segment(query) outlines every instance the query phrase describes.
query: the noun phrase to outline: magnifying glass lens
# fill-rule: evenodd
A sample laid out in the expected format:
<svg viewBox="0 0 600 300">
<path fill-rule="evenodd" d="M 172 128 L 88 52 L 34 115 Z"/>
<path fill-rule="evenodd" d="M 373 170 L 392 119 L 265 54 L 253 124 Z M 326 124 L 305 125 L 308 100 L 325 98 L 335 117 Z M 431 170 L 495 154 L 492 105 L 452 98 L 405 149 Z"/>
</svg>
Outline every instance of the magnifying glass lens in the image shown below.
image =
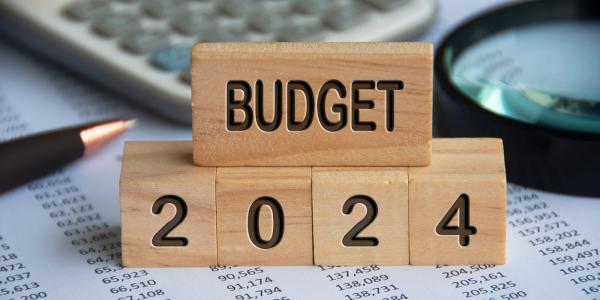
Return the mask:
<svg viewBox="0 0 600 300">
<path fill-rule="evenodd" d="M 600 21 L 588 20 L 560 20 L 519 27 L 498 32 L 464 49 L 449 70 L 451 82 L 472 101 L 491 112 L 520 121 L 545 127 L 581 132 L 600 133 Z"/>
</svg>

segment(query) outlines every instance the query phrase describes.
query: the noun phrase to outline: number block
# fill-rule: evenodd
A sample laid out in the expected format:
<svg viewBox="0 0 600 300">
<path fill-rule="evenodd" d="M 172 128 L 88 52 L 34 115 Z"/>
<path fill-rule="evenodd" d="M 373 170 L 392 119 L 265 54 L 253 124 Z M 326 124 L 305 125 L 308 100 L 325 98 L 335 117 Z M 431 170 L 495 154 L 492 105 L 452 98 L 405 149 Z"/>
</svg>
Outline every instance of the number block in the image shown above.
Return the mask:
<svg viewBox="0 0 600 300">
<path fill-rule="evenodd" d="M 408 174 L 406 168 L 386 168 L 382 167 L 364 168 L 341 168 L 317 167 L 313 170 L 312 188 L 313 200 L 314 249 L 315 264 L 326 265 L 364 265 L 371 264 L 394 265 L 404 265 L 409 263 L 408 216 Z"/>
<path fill-rule="evenodd" d="M 313 261 L 311 194 L 311 169 L 302 167 L 278 168 L 267 167 L 261 168 L 218 168 L 216 188 L 218 247 L 218 265 L 311 265 Z"/>
<path fill-rule="evenodd" d="M 192 142 L 125 142 L 120 184 L 122 245 L 123 264 L 128 267 L 155 267 L 200 266 L 217 265 L 216 213 L 215 190 L 216 168 L 195 166 L 192 162 Z"/>
<path fill-rule="evenodd" d="M 410 247 L 410 263 L 420 265 L 447 264 L 505 264 L 506 220 L 506 183 L 502 141 L 498 139 L 478 138 L 458 138 L 456 139 L 434 139 L 432 147 L 432 162 L 429 167 L 409 167 Z"/>
<path fill-rule="evenodd" d="M 430 162 L 432 129 L 432 43 L 201 43 L 194 46 L 191 65 L 194 160 L 196 164 L 203 166 L 425 166 Z"/>
</svg>

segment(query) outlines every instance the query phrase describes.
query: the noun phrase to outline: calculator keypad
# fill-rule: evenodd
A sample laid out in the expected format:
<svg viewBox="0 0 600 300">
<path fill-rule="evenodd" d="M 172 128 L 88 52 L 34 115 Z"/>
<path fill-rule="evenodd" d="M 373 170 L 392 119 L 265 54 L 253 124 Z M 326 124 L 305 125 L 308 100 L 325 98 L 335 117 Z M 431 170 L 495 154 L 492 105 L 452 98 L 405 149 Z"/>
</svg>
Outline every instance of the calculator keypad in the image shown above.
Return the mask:
<svg viewBox="0 0 600 300">
<path fill-rule="evenodd" d="M 327 32 L 341 32 L 367 22 L 369 18 L 377 18 L 377 14 L 400 7 L 414 0 L 79 0 L 67 4 L 63 9 L 64 16 L 76 22 L 89 22 L 90 32 L 101 38 L 114 39 L 118 48 L 135 55 L 147 55 L 149 65 L 163 72 L 179 72 L 181 81 L 189 84 L 189 59 L 192 45 L 197 42 L 272 41 L 291 41 L 318 40 Z"/>
<path fill-rule="evenodd" d="M 128 35 L 123 38 L 122 43 L 123 47 L 128 50 L 137 53 L 142 54 L 161 49 L 169 45 L 169 34 L 163 31 L 153 30 L 141 30 Z"/>
<path fill-rule="evenodd" d="M 328 25 L 332 28 L 338 30 L 344 30 L 364 22 L 366 19 L 368 11 L 369 12 L 366 6 L 360 2 L 354 3 L 347 3 L 343 5 L 337 6 L 328 13 L 323 20 Z"/>
<path fill-rule="evenodd" d="M 178 7 L 189 2 L 188 0 L 144 0 L 141 5 L 145 13 L 153 17 L 158 18 L 164 18 L 170 15 L 176 11 Z"/>
<path fill-rule="evenodd" d="M 177 30 L 180 34 L 187 35 L 192 35 L 197 34 L 208 28 L 215 28 L 219 26 L 217 20 L 214 16 L 210 15 L 201 14 L 196 12 L 184 12 L 174 16 L 171 20 L 170 24 L 173 29 Z"/>
<path fill-rule="evenodd" d="M 163 70 L 168 71 L 178 71 L 189 67 L 190 63 L 190 56 L 192 48 L 192 45 L 176 45 L 154 52 L 151 56 L 151 60 L 154 65 Z"/>
<path fill-rule="evenodd" d="M 129 15 L 117 14 L 110 14 L 102 18 L 98 18 L 92 22 L 92 27 L 96 32 L 102 35 L 109 37 L 115 37 L 130 31 L 136 30 L 140 28 L 140 24 L 138 18 L 134 16 Z"/>
<path fill-rule="evenodd" d="M 107 2 L 103 1 L 93 0 L 95 1 L 83 1 L 75 2 L 70 4 L 65 7 L 65 13 L 73 19 L 78 20 L 87 20 L 94 17 L 109 13 L 111 8 Z"/>
</svg>

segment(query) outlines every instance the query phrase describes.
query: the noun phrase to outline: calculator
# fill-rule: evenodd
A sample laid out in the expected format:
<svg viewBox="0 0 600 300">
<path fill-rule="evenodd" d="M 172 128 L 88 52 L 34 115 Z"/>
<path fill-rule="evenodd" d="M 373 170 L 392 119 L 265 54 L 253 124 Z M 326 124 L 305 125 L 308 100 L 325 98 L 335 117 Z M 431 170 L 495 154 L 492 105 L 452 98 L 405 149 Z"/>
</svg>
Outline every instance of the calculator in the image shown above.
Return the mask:
<svg viewBox="0 0 600 300">
<path fill-rule="evenodd" d="M 194 44 L 200 42 L 284 41 L 375 41 L 405 39 L 417 34 L 433 20 L 437 7 L 436 0 L 83 0 L 2 0 L 0 4 L 0 28 L 7 35 L 77 71 L 81 74 L 172 120 L 186 124 L 191 123 L 190 53 Z"/>
</svg>

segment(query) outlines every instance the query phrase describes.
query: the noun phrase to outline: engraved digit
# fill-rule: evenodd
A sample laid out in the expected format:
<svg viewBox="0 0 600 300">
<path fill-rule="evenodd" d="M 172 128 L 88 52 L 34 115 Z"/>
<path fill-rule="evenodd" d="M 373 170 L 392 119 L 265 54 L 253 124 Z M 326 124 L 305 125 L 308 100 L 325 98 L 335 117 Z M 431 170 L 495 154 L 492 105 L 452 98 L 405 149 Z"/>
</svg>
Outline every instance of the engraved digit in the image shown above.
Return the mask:
<svg viewBox="0 0 600 300">
<path fill-rule="evenodd" d="M 365 217 L 360 221 L 343 237 L 342 242 L 344 246 L 378 246 L 378 239 L 375 237 L 357 237 L 366 227 L 372 223 L 377 216 L 378 212 L 378 208 L 376 202 L 371 197 L 364 195 L 357 195 L 348 199 L 344 204 L 342 210 L 343 214 L 350 214 L 356 204 L 361 204 L 365 206 L 367 210 Z"/>
<path fill-rule="evenodd" d="M 248 220 L 248 236 L 254 245 L 262 249 L 268 249 L 274 247 L 281 241 L 284 231 L 284 216 L 282 208 L 278 201 L 271 197 L 265 196 L 259 198 L 252 203 L 249 209 L 247 220 Z M 270 207 L 273 219 L 272 226 L 272 233 L 269 240 L 265 240 L 260 236 L 259 225 L 259 214 L 261 207 L 266 205 Z"/>
<path fill-rule="evenodd" d="M 461 194 L 436 227 L 436 233 L 440 235 L 459 235 L 459 244 L 464 247 L 468 246 L 470 241 L 469 235 L 474 235 L 477 231 L 475 227 L 470 225 L 470 200 L 468 194 Z M 458 226 L 450 226 L 448 225 L 456 215 L 459 213 Z"/>
<path fill-rule="evenodd" d="M 181 223 L 185 218 L 187 214 L 187 205 L 183 199 L 174 195 L 165 195 L 156 200 L 152 207 L 152 213 L 157 215 L 161 213 L 164 205 L 171 204 L 175 206 L 176 210 L 175 216 L 156 233 L 152 239 L 152 245 L 159 247 L 166 246 L 187 246 L 188 242 L 188 239 L 184 237 L 167 237 L 167 235 Z"/>
</svg>

